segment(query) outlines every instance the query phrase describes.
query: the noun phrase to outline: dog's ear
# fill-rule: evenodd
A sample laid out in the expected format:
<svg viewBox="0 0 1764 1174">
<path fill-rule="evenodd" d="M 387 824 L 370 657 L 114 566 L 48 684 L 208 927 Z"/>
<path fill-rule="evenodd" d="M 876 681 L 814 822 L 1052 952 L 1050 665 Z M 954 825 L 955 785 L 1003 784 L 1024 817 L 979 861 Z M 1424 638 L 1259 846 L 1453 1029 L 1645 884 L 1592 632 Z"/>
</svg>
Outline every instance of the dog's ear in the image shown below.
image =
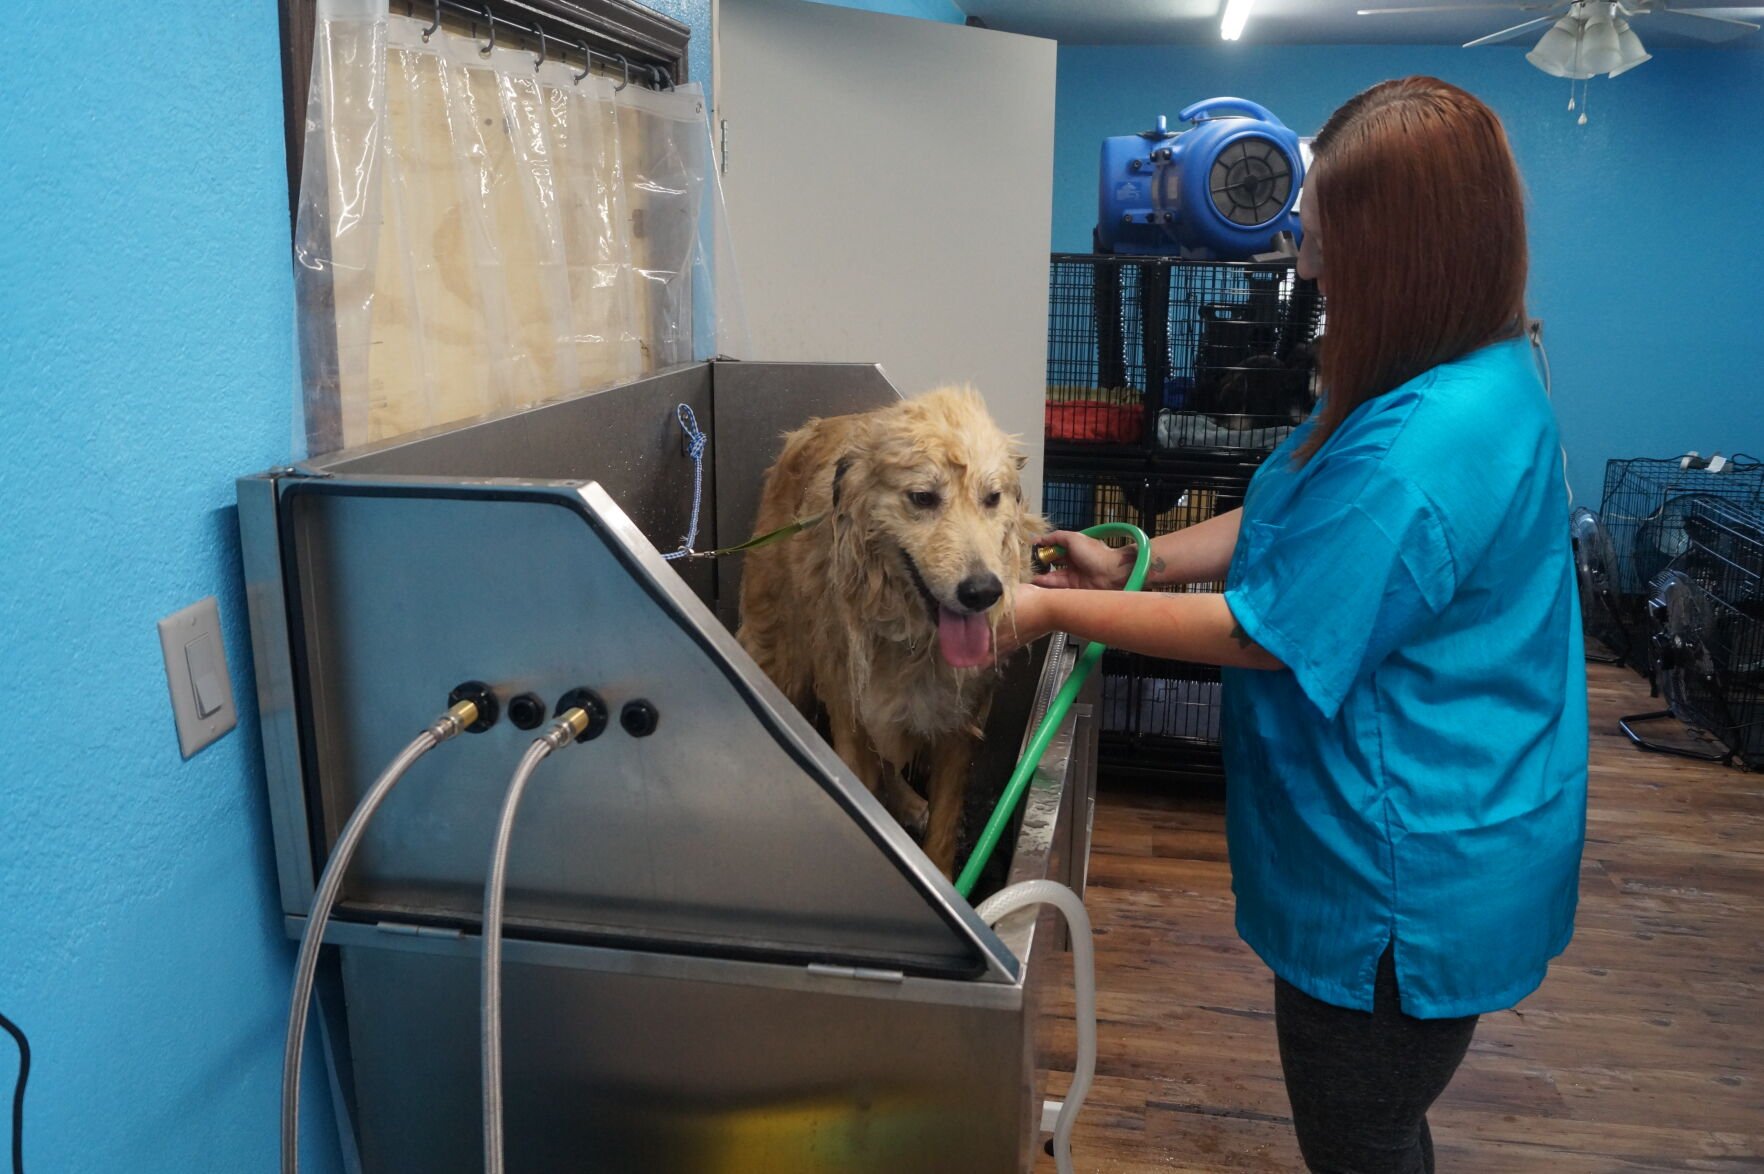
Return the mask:
<svg viewBox="0 0 1764 1174">
<path fill-rule="evenodd" d="M 868 607 L 880 585 L 880 560 L 871 556 L 870 467 L 867 437 L 860 433 L 835 461 L 831 481 L 831 514 L 832 532 L 830 572 L 838 598 L 855 606 Z"/>
<path fill-rule="evenodd" d="M 831 485 L 831 503 L 836 510 L 841 506 L 842 490 L 842 484 L 852 465 L 853 458 L 849 453 L 838 459 L 835 465 Z"/>
</svg>

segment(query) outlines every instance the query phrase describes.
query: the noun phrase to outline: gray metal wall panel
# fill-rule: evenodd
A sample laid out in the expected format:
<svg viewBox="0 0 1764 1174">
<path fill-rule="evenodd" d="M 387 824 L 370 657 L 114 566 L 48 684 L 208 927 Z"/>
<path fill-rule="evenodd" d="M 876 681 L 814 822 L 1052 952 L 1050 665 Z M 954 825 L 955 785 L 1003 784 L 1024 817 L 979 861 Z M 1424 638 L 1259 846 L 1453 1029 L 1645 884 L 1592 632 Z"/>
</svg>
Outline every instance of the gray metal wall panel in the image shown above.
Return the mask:
<svg viewBox="0 0 1764 1174">
<path fill-rule="evenodd" d="M 976 956 L 928 902 L 929 864 L 875 801 L 764 681 L 737 687 L 705 645 L 721 642 L 735 672 L 758 673 L 707 612 L 691 632 L 670 616 L 580 514 L 553 501 L 496 500 L 498 486 L 441 486 L 437 497 L 382 496 L 370 486 L 312 483 L 289 502 L 302 566 L 301 614 L 307 619 L 308 686 L 327 836 L 333 839 L 379 769 L 463 679 L 485 679 L 504 697 L 530 689 L 549 707 L 568 689 L 584 684 L 602 692 L 616 719 L 600 740 L 561 751 L 542 766 L 524 806 L 509 875 L 509 932 L 611 935 L 681 948 L 790 953 L 911 969 L 971 968 Z M 430 754 L 377 815 L 352 866 L 346 898 L 390 921 L 408 915 L 475 920 L 503 783 L 532 736 L 505 721 L 484 735 L 462 737 Z M 652 701 L 662 716 L 655 736 L 633 739 L 616 725 L 617 707 L 637 697 Z M 756 717 L 753 707 L 763 697 L 770 713 L 823 757 L 803 762 Z M 664 590 L 672 572 L 656 566 Z"/>
<path fill-rule="evenodd" d="M 693 494 L 693 466 L 683 444 L 675 406 L 690 405 L 702 430 L 713 433 L 710 367 L 697 363 L 617 387 L 467 424 L 453 425 L 374 446 L 332 454 L 314 466 L 332 473 L 362 476 L 487 477 L 598 482 L 660 551 L 673 551 L 686 533 Z M 679 561 L 674 568 L 708 604 L 714 600 L 714 570 L 705 562 Z M 717 544 L 714 476 L 707 469 L 698 546 L 711 549 Z M 712 459 L 718 447 L 712 434 Z"/>
<path fill-rule="evenodd" d="M 1034 1033 L 1022 1010 L 894 1001 L 856 981 L 850 995 L 683 981 L 659 982 L 637 976 L 510 964 L 505 973 L 506 1152 L 510 1170 L 557 1171 L 587 1169 L 648 1174 L 700 1174 L 712 1170 L 762 1170 L 774 1174 L 1013 1174 L 1034 1160 L 1030 1054 Z M 476 1174 L 481 1170 L 478 969 L 475 959 L 350 947 L 345 952 L 352 1048 L 358 1068 L 358 1126 L 366 1168 L 380 1174 Z"/>
<path fill-rule="evenodd" d="M 721 362 L 714 364 L 717 529 L 723 545 L 732 545 L 752 535 L 765 474 L 780 452 L 784 434 L 805 424 L 812 417 L 829 417 L 865 411 L 898 401 L 900 395 L 875 365 Z M 716 560 L 718 614 L 732 631 L 737 628 L 741 555 Z"/>
</svg>

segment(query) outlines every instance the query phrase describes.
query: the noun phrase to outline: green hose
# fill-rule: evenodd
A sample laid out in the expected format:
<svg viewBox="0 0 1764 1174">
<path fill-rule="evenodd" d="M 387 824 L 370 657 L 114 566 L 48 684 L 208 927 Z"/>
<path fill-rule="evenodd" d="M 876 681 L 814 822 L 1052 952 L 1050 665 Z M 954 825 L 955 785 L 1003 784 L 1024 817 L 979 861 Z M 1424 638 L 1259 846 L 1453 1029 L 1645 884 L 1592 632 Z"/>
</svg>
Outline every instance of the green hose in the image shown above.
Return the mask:
<svg viewBox="0 0 1764 1174">
<path fill-rule="evenodd" d="M 965 898 L 970 896 L 1016 809 L 1022 801 L 1034 773 L 1070 707 L 1106 648 L 1101 642 L 1091 641 L 1084 647 L 1072 671 L 1049 706 L 1004 790 L 955 885 L 958 892 Z M 1150 540 L 1141 529 L 1128 523 L 1111 522 L 1092 526 L 1082 532 L 1087 536 L 1123 535 L 1137 543 L 1135 564 L 1125 585 L 1126 591 L 1138 591 L 1143 584 L 1150 564 Z"/>
</svg>

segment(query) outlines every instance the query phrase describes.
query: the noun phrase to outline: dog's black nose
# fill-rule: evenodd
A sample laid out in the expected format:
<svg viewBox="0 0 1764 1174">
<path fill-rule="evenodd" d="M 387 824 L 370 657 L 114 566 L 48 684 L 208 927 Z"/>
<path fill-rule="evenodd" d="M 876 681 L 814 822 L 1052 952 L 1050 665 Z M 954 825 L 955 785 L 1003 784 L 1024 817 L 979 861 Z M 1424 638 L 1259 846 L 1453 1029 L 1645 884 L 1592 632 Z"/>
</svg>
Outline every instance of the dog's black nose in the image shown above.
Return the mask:
<svg viewBox="0 0 1764 1174">
<path fill-rule="evenodd" d="M 1003 594 L 1003 585 L 998 576 L 989 572 L 970 575 L 961 582 L 956 589 L 957 601 L 971 612 L 984 611 L 997 602 Z"/>
</svg>

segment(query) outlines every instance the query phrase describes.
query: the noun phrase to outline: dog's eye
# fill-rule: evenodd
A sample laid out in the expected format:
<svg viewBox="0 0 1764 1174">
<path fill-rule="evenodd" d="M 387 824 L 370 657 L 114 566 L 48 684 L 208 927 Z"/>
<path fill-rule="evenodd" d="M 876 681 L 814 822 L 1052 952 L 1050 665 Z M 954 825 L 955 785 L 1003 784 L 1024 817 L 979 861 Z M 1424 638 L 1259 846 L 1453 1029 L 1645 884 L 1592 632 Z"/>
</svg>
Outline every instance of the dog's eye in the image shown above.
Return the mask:
<svg viewBox="0 0 1764 1174">
<path fill-rule="evenodd" d="M 907 492 L 907 497 L 910 503 L 917 508 L 926 510 L 935 509 L 940 503 L 940 496 L 936 491 L 924 490 L 917 490 Z"/>
<path fill-rule="evenodd" d="M 982 505 L 987 509 L 993 509 L 997 507 L 1001 500 L 1001 492 L 994 490 L 982 498 Z"/>
</svg>

